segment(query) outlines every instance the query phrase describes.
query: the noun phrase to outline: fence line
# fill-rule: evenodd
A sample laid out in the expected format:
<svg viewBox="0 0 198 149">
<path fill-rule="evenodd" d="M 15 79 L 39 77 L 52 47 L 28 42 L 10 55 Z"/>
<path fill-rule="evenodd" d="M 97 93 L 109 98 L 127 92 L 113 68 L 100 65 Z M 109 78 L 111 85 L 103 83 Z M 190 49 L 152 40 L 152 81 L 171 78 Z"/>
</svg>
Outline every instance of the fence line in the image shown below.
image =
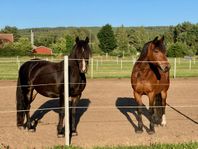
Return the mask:
<svg viewBox="0 0 198 149">
<path fill-rule="evenodd" d="M 5 86 L 0 86 L 0 89 L 10 88 L 25 87 L 32 87 L 43 86 L 47 86 L 60 85 L 64 85 L 65 83 L 49 83 L 47 84 L 43 84 L 29 85 L 19 85 Z M 166 83 L 162 84 L 153 83 L 150 85 L 169 85 L 171 85 L 167 83 L 167 84 Z M 87 84 L 85 83 L 66 83 L 68 84 Z M 192 83 L 191 81 L 191 84 L 197 84 L 197 82 Z M 132 84 L 131 82 L 131 85 L 138 85 L 134 83 Z"/>
<path fill-rule="evenodd" d="M 117 59 L 111 59 L 93 58 L 89 59 L 89 60 L 91 67 L 91 68 L 88 75 L 91 78 L 97 77 L 97 73 L 100 77 L 105 77 L 104 75 L 98 74 L 99 73 L 101 73 L 106 72 L 102 70 L 105 69 L 109 69 L 105 67 L 108 67 L 115 70 L 115 69 L 119 71 L 119 72 L 117 72 L 119 76 L 119 73 L 122 73 L 126 71 L 126 73 L 131 73 L 131 71 L 132 67 L 129 68 L 129 65 L 124 65 L 124 63 L 131 63 L 130 67 L 131 66 L 132 66 L 136 63 L 146 63 L 149 61 L 135 61 L 135 59 L 133 57 L 131 60 L 119 58 L 117 56 Z M 179 71 L 181 71 L 181 69 L 185 69 L 186 71 L 185 73 L 189 73 L 187 70 L 191 71 L 196 69 L 194 65 L 196 64 L 196 61 L 194 57 L 192 61 L 191 59 L 182 59 L 181 61 L 181 58 L 173 58 L 175 59 L 170 59 L 169 62 L 172 66 L 173 64 L 173 70 L 171 70 L 171 73 L 173 73 L 173 78 L 175 78 L 179 75 L 180 76 L 182 75 L 176 72 Z M 4 63 L 16 63 L 17 70 L 19 69 L 21 64 L 28 60 L 21 60 L 20 58 L 16 57 L 15 59 L 11 60 L 0 60 L 0 64 Z M 59 62 L 64 59 L 50 59 L 54 61 L 59 61 Z M 44 61 L 42 60 L 31 60 L 34 61 Z M 8 78 L 12 78 L 11 74 Z M 71 60 L 77 60 L 77 59 L 68 59 Z M 185 64 L 185 66 L 182 66 L 182 64 Z M 13 76 L 13 78 L 16 78 L 16 76 Z M 113 62 L 109 64 L 108 62 Z M 153 62 L 155 61 L 151 61 L 149 62 Z M 110 73 L 114 73 L 112 72 L 110 71 Z M 192 72 L 195 73 L 197 72 Z M 2 77 L 5 78 L 7 77 Z M 120 71 L 118 70 L 122 70 Z M 192 76 L 194 76 L 193 74 Z M 130 77 L 129 75 L 128 77 Z M 193 64 L 192 62 L 193 61 Z M 187 64 L 189 65 L 186 65 Z M 122 77 L 122 74 L 121 75 Z M 184 75 L 185 77 L 185 74 Z"/>
<path fill-rule="evenodd" d="M 69 109 L 86 109 L 88 108 L 89 110 L 102 109 L 134 109 L 141 108 L 143 109 L 148 107 L 155 108 L 162 108 L 164 107 L 169 108 L 173 107 L 174 108 L 198 108 L 198 105 L 175 105 L 170 107 L 168 103 L 166 106 L 146 106 L 148 105 L 140 106 L 90 106 L 92 107 L 86 106 L 69 106 Z M 9 110 L 5 111 L 7 110 L 0 111 L 0 114 L 11 113 L 21 112 L 25 112 L 30 111 L 28 112 L 40 111 L 57 110 L 65 109 L 65 107 L 54 107 L 52 108 L 38 108 L 34 109 L 32 108 L 29 110 Z"/>
</svg>

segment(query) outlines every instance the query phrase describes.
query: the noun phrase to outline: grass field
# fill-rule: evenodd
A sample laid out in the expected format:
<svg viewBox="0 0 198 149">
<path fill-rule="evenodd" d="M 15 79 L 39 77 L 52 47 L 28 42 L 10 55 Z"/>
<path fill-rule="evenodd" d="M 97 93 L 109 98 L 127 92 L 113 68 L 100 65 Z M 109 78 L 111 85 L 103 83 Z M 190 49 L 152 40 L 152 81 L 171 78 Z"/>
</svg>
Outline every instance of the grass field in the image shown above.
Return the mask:
<svg viewBox="0 0 198 149">
<path fill-rule="evenodd" d="M 109 58 L 103 57 L 93 57 L 93 66 L 91 67 L 92 63 L 90 62 L 89 70 L 87 74 L 88 79 L 92 76 L 94 77 L 92 78 L 128 78 L 130 77 L 132 68 L 135 61 L 135 59 L 130 58 L 120 59 L 116 58 L 118 57 L 107 57 Z M 0 79 L 3 80 L 12 80 L 17 78 L 18 70 L 21 64 L 30 59 L 32 59 L 28 57 L 24 57 L 20 58 L 15 57 L 11 58 L 0 58 Z M 198 61 L 192 60 L 190 63 L 190 60 L 182 58 L 177 58 L 176 65 L 176 77 L 198 77 Z M 174 60 L 172 57 L 169 61 L 171 65 L 170 76 L 173 77 L 174 71 Z M 60 61 L 61 59 L 44 58 L 42 59 L 47 59 L 51 61 Z"/>
<path fill-rule="evenodd" d="M 153 144 L 149 146 L 125 146 L 109 147 L 95 147 L 92 149 L 198 149 L 198 142 L 190 142 L 190 143 L 174 144 Z M 77 147 L 68 147 L 58 146 L 51 149 L 81 149 L 83 148 Z"/>
</svg>

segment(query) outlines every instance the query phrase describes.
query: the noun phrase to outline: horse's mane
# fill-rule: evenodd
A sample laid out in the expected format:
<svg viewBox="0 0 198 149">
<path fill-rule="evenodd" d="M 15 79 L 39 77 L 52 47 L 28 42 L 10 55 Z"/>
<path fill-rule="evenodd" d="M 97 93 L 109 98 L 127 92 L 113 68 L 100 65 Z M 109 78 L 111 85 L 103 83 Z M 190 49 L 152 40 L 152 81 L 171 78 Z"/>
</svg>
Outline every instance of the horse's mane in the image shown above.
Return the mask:
<svg viewBox="0 0 198 149">
<path fill-rule="evenodd" d="M 139 61 L 143 60 L 147 55 L 148 49 L 149 44 L 153 41 L 148 41 L 150 42 L 145 43 L 140 55 L 138 59 L 138 61 Z"/>
<path fill-rule="evenodd" d="M 149 44 L 153 42 L 152 41 L 148 41 L 150 42 L 145 43 L 140 55 L 140 58 L 139 56 L 138 61 L 145 60 L 143 59 L 147 56 L 148 48 Z M 165 45 L 163 44 L 158 40 L 155 44 L 155 46 L 159 48 L 159 50 L 163 53 L 167 52 L 166 51 Z"/>
</svg>

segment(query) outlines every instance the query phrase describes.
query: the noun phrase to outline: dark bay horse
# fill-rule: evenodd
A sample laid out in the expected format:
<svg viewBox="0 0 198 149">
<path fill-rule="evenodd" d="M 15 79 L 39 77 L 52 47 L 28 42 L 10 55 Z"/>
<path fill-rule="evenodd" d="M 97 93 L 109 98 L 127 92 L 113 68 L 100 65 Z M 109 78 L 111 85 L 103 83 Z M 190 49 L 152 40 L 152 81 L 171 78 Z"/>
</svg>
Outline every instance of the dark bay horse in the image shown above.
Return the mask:
<svg viewBox="0 0 198 149">
<path fill-rule="evenodd" d="M 154 128 L 154 124 L 157 124 L 166 125 L 165 109 L 166 103 L 167 93 L 169 86 L 170 82 L 169 81 L 169 73 L 170 65 L 167 59 L 166 54 L 166 49 L 164 43 L 164 35 L 159 41 L 157 36 L 153 41 L 151 41 L 145 44 L 141 53 L 133 68 L 131 76 L 131 84 L 134 91 L 134 95 L 135 99 L 138 104 L 138 110 L 137 108 L 138 116 L 138 130 L 135 132 L 139 133 L 143 132 L 143 128 L 142 115 L 141 116 L 143 103 L 141 97 L 143 95 L 147 95 L 149 99 L 149 111 L 151 115 L 150 122 L 150 128 L 148 132 L 149 134 L 153 134 L 155 132 Z M 157 107 L 154 106 L 159 106 Z"/>
<path fill-rule="evenodd" d="M 16 97 L 17 119 L 17 126 L 21 128 L 25 127 L 29 130 L 35 130 L 34 126 L 31 121 L 29 112 L 31 103 L 32 103 L 38 93 L 46 97 L 55 98 L 59 98 L 60 113 L 59 114 L 59 121 L 57 127 L 57 131 L 60 136 L 64 135 L 63 127 L 64 111 L 64 61 L 56 63 L 38 59 L 33 59 L 33 60 L 25 62 L 20 68 L 19 70 L 17 86 Z M 71 98 L 71 106 L 76 107 L 81 96 L 82 91 L 85 89 L 86 83 L 86 78 L 85 74 L 87 71 L 89 58 L 91 54 L 91 50 L 88 44 L 89 42 L 88 36 L 85 40 L 80 40 L 77 36 L 76 42 L 70 55 L 69 56 L 69 95 Z M 72 132 L 76 132 L 76 126 L 75 122 L 76 108 L 72 108 Z M 25 117 L 26 115 L 26 123 L 24 123 Z"/>
</svg>

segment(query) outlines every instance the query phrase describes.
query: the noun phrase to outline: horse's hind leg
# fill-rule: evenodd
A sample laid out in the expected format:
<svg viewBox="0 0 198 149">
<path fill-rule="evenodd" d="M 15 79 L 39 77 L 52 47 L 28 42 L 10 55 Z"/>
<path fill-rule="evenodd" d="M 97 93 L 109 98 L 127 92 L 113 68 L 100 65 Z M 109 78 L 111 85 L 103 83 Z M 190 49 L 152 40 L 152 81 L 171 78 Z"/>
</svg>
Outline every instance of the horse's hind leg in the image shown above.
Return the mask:
<svg viewBox="0 0 198 149">
<path fill-rule="evenodd" d="M 27 120 L 26 125 L 26 127 L 29 129 L 27 130 L 34 131 L 35 131 L 35 128 L 32 126 L 30 116 L 30 109 L 31 105 L 30 105 L 33 100 L 33 89 L 30 87 L 28 90 L 28 92 L 26 98 L 26 111 L 25 112 Z"/>
<path fill-rule="evenodd" d="M 63 122 L 65 114 L 64 111 L 64 107 L 63 109 L 64 105 L 64 97 L 61 93 L 60 97 L 59 101 L 60 99 L 59 104 L 60 108 L 59 117 L 59 122 L 57 126 L 57 132 L 58 134 L 57 133 L 58 137 L 63 137 L 64 135 Z"/>
<path fill-rule="evenodd" d="M 141 99 L 141 95 L 135 92 L 134 93 L 135 99 L 138 104 L 137 112 L 138 114 L 138 126 L 136 130 L 135 129 L 136 133 L 142 133 L 143 132 L 143 128 L 142 115 L 142 108 L 143 104 Z"/>
</svg>

